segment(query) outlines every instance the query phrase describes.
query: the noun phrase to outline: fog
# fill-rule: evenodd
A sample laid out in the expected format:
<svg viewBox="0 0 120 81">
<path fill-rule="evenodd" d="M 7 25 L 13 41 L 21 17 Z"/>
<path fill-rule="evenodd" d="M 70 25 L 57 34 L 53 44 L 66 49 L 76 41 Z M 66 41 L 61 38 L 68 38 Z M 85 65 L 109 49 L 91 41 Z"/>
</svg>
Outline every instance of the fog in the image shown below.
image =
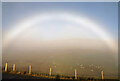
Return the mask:
<svg viewBox="0 0 120 81">
<path fill-rule="evenodd" d="M 117 59 L 117 52 L 112 52 L 109 48 L 104 42 L 105 41 L 99 40 L 81 39 L 76 39 L 60 40 L 42 41 L 38 40 L 40 41 L 26 40 L 24 40 L 16 39 L 17 40 L 16 42 L 12 42 L 11 45 L 3 49 L 3 65 L 5 65 L 5 62 L 8 62 L 8 66 L 11 67 L 15 62 L 17 70 L 22 71 L 28 71 L 28 65 L 31 64 L 32 66 L 32 71 L 35 72 L 45 73 L 49 73 L 49 69 L 51 66 L 52 70 L 53 75 L 54 74 L 58 74 L 73 75 L 74 73 L 74 69 L 76 68 L 78 72 L 79 75 L 83 75 L 83 76 L 87 75 L 91 75 L 100 76 L 100 71 L 103 70 L 104 70 L 105 75 L 107 75 L 112 76 L 117 75 L 118 60 Z M 102 68 L 97 69 L 97 67 L 101 67 Z M 90 65 L 93 65 L 93 67 L 90 67 Z M 91 70 L 94 70 L 94 72 L 91 72 Z M 82 69 L 80 68 L 85 67 Z M 92 68 L 95 67 L 96 67 L 96 68 Z"/>
</svg>

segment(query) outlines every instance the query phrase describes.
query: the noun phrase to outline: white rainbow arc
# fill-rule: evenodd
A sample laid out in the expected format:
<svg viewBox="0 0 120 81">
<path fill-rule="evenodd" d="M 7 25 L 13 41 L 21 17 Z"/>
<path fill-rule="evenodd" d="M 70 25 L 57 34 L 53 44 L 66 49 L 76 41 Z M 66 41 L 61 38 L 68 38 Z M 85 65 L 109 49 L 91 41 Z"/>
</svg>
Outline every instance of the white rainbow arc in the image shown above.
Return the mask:
<svg viewBox="0 0 120 81">
<path fill-rule="evenodd" d="M 5 38 L 5 44 L 4 44 L 5 46 L 9 45 L 10 42 L 21 33 L 25 30 L 31 27 L 35 24 L 39 22 L 45 22 L 46 20 L 59 19 L 59 18 L 65 20 L 70 21 L 75 23 L 80 24 L 84 26 L 88 29 L 92 31 L 102 39 L 111 49 L 111 50 L 116 49 L 116 44 L 112 37 L 110 36 L 108 32 L 106 32 L 103 28 L 92 21 L 88 19 L 78 16 L 66 13 L 53 13 L 55 14 L 51 13 L 52 14 L 48 13 L 50 14 L 43 13 L 45 14 L 39 14 L 31 17 L 25 20 L 24 20 L 18 24 L 18 22 L 14 27 L 14 29 L 12 29 L 8 32 L 6 37 Z"/>
</svg>

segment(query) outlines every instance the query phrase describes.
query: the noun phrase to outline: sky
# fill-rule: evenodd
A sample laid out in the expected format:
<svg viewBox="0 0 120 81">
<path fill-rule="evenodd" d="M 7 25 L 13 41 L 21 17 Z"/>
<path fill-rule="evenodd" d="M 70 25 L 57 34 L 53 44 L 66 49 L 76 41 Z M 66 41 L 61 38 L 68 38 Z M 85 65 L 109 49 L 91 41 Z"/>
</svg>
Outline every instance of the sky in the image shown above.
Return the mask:
<svg viewBox="0 0 120 81">
<path fill-rule="evenodd" d="M 54 64 L 55 61 L 58 65 L 65 65 L 61 63 L 60 58 L 61 58 L 66 61 L 67 60 L 63 57 L 61 55 L 59 59 L 59 55 L 65 54 L 66 59 L 68 56 L 69 58 L 73 57 L 73 59 L 77 58 L 76 60 L 81 63 L 81 62 L 91 64 L 93 63 L 105 66 L 106 70 L 106 72 L 110 73 L 109 71 L 110 69 L 112 73 L 116 73 L 117 69 L 117 50 L 118 28 L 118 3 L 116 2 L 89 2 L 91 3 L 85 2 L 58 2 L 60 3 L 52 2 L 19 2 L 18 3 L 12 2 L 3 2 L 2 6 L 3 10 L 2 12 L 3 38 L 3 54 L 4 62 L 6 61 L 4 60 L 9 60 L 12 64 L 14 60 L 18 60 L 15 62 L 21 63 L 20 60 L 20 56 L 23 60 L 25 64 L 25 62 L 27 63 L 31 62 L 31 61 L 30 57 L 34 57 L 31 59 L 38 62 L 37 63 L 42 62 L 40 61 L 45 61 L 48 66 L 48 62 L 52 62 L 49 64 Z M 45 55 L 51 57 L 52 61 L 47 61 L 49 57 L 45 57 Z M 39 57 L 41 57 L 41 55 L 43 56 L 42 60 L 38 61 Z M 107 59 L 104 57 L 108 56 L 112 59 Z M 66 63 L 72 60 L 68 59 Z M 101 62 L 100 58 L 102 59 L 103 57 L 103 61 Z M 88 58 L 87 62 L 84 59 Z M 44 64 L 40 67 L 44 67 L 45 65 Z M 17 56 L 14 59 L 13 56 Z M 35 65 L 36 62 L 32 63 Z M 60 72 L 58 68 L 58 73 Z M 69 55 L 73 55 L 74 56 L 69 56 Z M 23 57 L 23 56 L 27 56 L 28 57 Z M 26 58 L 27 60 L 24 59 Z M 109 66 L 109 70 L 108 69 Z"/>
<path fill-rule="evenodd" d="M 24 34 L 25 35 L 24 33 L 29 31 L 30 32 L 35 32 L 35 33 L 31 34 L 31 39 L 35 39 L 37 40 L 39 38 L 43 40 L 47 40 L 50 39 L 55 40 L 59 38 L 59 39 L 70 38 L 68 39 L 75 38 L 90 38 L 97 39 L 101 38 L 103 40 L 108 40 L 112 41 L 117 42 L 118 34 L 118 3 L 114 2 L 93 2 L 89 3 L 85 2 L 80 3 L 72 2 L 74 3 L 68 2 L 58 2 L 60 3 L 54 2 L 48 3 L 44 2 L 40 3 L 42 2 L 36 3 L 38 2 L 29 3 L 31 2 L 23 3 L 25 2 L 14 3 L 16 2 L 8 3 L 10 2 L 5 2 L 1 5 L 3 5 L 3 19 L 2 17 L 3 23 L 2 22 L 3 28 L 3 39 L 7 40 L 7 42 L 13 41 L 15 38 L 20 36 L 20 34 Z M 44 16 L 43 21 L 40 16 L 37 16 L 37 15 L 45 14 L 42 16 L 43 18 Z M 45 20 L 45 17 L 47 17 L 48 15 L 48 19 Z M 51 21 L 49 16 L 49 15 L 51 15 Z M 111 42 L 107 41 L 105 42 L 111 44 L 109 43 Z M 62 18 L 63 16 L 61 15 L 64 15 L 64 18 Z M 95 26 L 96 24 L 98 27 L 98 28 Z M 76 17 L 80 17 L 79 19 Z M 114 48 L 112 45 L 110 46 Z M 23 23 L 24 25 L 24 26 L 22 25 Z M 91 25 L 91 27 L 88 26 Z M 40 35 L 40 37 L 37 36 Z M 36 20 L 35 18 L 36 15 Z M 27 24 L 25 23 L 28 22 Z M 91 24 L 92 21 L 92 26 Z M 32 29 L 30 30 L 27 29 Z M 29 30 L 27 31 L 24 30 Z M 37 34 L 36 31 L 38 32 Z M 70 19 L 71 17 L 71 21 Z M 81 18 L 81 22 L 80 20 Z"/>
<path fill-rule="evenodd" d="M 65 12 L 78 14 L 78 15 L 82 13 L 83 14 L 87 17 L 96 21 L 100 24 L 104 25 L 105 29 L 110 32 L 112 36 L 116 39 L 117 38 L 118 20 L 117 22 L 118 18 L 118 7 L 117 9 L 118 5 L 117 2 L 108 2 L 110 3 L 105 2 L 93 3 L 95 2 L 87 3 L 88 2 L 84 3 L 83 2 L 81 3 L 67 3 L 69 2 L 65 3 L 22 3 L 18 2 L 20 3 L 5 3 L 1 4 L 3 5 L 3 31 L 4 29 L 4 28 L 9 29 L 10 26 L 14 24 L 18 21 L 23 18 L 25 18 L 33 14 L 44 12 L 46 13 L 47 11 L 47 13 L 52 12 Z"/>
</svg>

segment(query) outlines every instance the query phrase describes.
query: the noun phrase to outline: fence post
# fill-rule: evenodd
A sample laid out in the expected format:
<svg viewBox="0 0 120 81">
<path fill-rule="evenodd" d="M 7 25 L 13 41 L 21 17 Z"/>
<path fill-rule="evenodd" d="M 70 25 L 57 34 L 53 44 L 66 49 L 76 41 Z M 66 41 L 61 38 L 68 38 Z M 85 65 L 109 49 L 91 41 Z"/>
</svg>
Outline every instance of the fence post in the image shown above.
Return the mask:
<svg viewBox="0 0 120 81">
<path fill-rule="evenodd" d="M 49 74 L 51 77 L 52 72 L 50 71 L 52 71 L 50 66 L 50 70 Z"/>
<path fill-rule="evenodd" d="M 103 72 L 104 71 L 101 71 L 101 75 L 102 81 L 104 79 Z"/>
<path fill-rule="evenodd" d="M 6 62 L 5 68 L 5 72 L 7 72 L 8 68 L 8 63 Z"/>
<path fill-rule="evenodd" d="M 15 72 L 15 64 L 13 64 L 13 72 Z"/>
<path fill-rule="evenodd" d="M 29 65 L 29 74 L 31 74 L 31 65 Z"/>
<path fill-rule="evenodd" d="M 77 72 L 75 68 L 75 79 L 77 79 Z"/>
</svg>

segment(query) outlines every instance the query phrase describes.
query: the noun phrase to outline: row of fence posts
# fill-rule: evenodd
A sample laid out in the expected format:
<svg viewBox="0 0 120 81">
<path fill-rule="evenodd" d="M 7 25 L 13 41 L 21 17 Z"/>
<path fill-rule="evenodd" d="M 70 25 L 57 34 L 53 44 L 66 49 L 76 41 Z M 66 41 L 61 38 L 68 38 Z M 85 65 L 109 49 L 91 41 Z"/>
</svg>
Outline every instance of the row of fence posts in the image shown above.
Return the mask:
<svg viewBox="0 0 120 81">
<path fill-rule="evenodd" d="M 32 68 L 30 64 L 29 67 L 29 72 L 28 72 L 31 76 L 32 72 Z M 8 67 L 8 63 L 6 63 L 5 68 L 5 72 L 7 72 Z M 102 70 L 101 72 L 101 79 L 103 80 L 104 79 L 103 72 Z M 75 68 L 75 76 L 74 74 L 76 80 L 77 78 L 77 70 Z M 15 71 L 15 67 L 16 69 L 15 64 L 13 64 L 13 68 L 12 69 L 14 73 Z M 50 66 L 50 69 L 49 76 L 53 75 L 52 74 L 52 70 Z"/>
</svg>

